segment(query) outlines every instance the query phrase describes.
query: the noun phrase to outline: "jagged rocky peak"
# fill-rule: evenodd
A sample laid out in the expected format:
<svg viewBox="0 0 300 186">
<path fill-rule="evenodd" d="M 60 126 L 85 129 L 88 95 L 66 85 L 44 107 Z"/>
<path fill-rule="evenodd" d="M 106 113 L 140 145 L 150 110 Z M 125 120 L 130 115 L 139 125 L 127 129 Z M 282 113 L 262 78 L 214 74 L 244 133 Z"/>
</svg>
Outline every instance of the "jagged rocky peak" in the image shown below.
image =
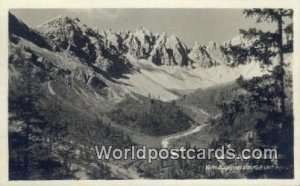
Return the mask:
<svg viewBox="0 0 300 186">
<path fill-rule="evenodd" d="M 78 18 L 74 18 L 67 16 L 63 15 L 59 15 L 43 23 L 36 27 L 41 32 L 48 38 L 51 40 L 59 42 L 66 42 L 66 40 L 77 42 L 78 45 L 80 39 L 85 39 L 84 37 L 85 35 L 94 36 L 94 37 L 97 35 L 95 31 L 84 24 L 82 24 Z"/>
<path fill-rule="evenodd" d="M 106 46 L 112 49 L 116 50 L 121 53 L 123 51 L 123 47 L 122 44 L 123 40 L 119 33 L 118 33 L 115 31 L 111 29 L 108 29 L 101 32 L 102 37 L 103 36 L 102 40 L 103 40 Z"/>
<path fill-rule="evenodd" d="M 167 37 L 166 33 L 164 33 L 160 35 L 156 35 L 157 39 L 152 51 L 150 55 L 150 59 L 156 64 L 158 65 L 162 65 L 175 66 L 175 65 L 182 66 L 190 66 L 191 64 L 191 60 L 189 59 L 187 54 L 188 52 L 186 45 L 182 42 L 181 43 L 180 39 L 173 35 L 171 37 Z"/>
<path fill-rule="evenodd" d="M 125 48 L 125 52 L 128 53 L 134 57 L 138 59 L 147 59 L 149 56 L 155 42 L 155 39 L 151 31 L 142 27 L 140 27 L 135 30 L 131 32 L 127 32 L 129 33 L 123 38 L 124 40 L 123 44 Z"/>
<path fill-rule="evenodd" d="M 195 45 L 189 54 L 189 56 L 191 59 L 202 67 L 206 67 L 204 68 L 220 65 L 229 66 L 233 66 L 234 61 L 228 56 L 223 52 L 226 50 L 231 46 L 244 44 L 246 42 L 239 36 L 220 44 L 214 41 L 210 41 L 206 46 L 203 46 L 196 44 Z"/>
<path fill-rule="evenodd" d="M 110 74 L 116 75 L 120 75 L 125 71 L 128 66 L 128 62 L 126 58 L 122 54 L 122 39 L 117 32 L 110 29 L 100 32 L 89 27 L 84 24 L 82 24 L 78 18 L 72 18 L 68 16 L 58 16 L 40 25 L 38 28 L 47 40 L 54 45 L 57 51 L 67 52 L 72 55 L 97 68 Z"/>
<path fill-rule="evenodd" d="M 133 35 L 139 39 L 141 41 L 143 42 L 141 43 L 147 43 L 151 45 L 153 45 L 155 42 L 155 38 L 152 32 L 150 31 L 152 30 L 147 29 L 144 27 L 138 27 L 140 28 L 136 29 Z"/>
<path fill-rule="evenodd" d="M 79 19 L 60 15 L 42 24 L 37 27 L 47 40 L 54 45 L 56 50 L 61 51 L 67 51 L 76 55 L 77 57 L 86 59 L 88 61 L 100 63 L 105 57 L 109 60 L 117 55 L 129 54 L 137 59 L 148 59 L 157 65 L 182 66 L 188 66 L 191 62 L 188 57 L 188 50 L 185 44 L 177 37 L 173 35 L 169 37 L 165 33 L 153 34 L 150 30 L 143 27 L 138 27 L 137 29 L 130 31 L 123 31 L 117 32 L 111 29 L 100 32 L 94 30 L 81 23 Z"/>
<path fill-rule="evenodd" d="M 79 18 L 75 18 L 68 16 L 63 15 L 59 15 L 37 26 L 37 29 L 42 32 L 45 33 L 49 33 L 54 32 L 59 33 L 58 30 L 61 33 L 66 32 L 64 33 L 75 32 L 79 32 L 82 34 L 84 34 L 86 32 L 94 32 L 93 30 L 80 22 Z M 90 34 L 94 34 L 96 33 L 92 33 Z"/>
<path fill-rule="evenodd" d="M 60 15 L 38 26 L 37 28 L 40 32 L 54 47 L 56 51 L 67 51 L 77 57 L 89 62 L 95 61 L 96 57 L 96 53 L 94 44 L 97 40 L 98 35 L 95 31 L 84 24 L 82 24 L 78 18 L 73 18 L 68 16 Z"/>
<path fill-rule="evenodd" d="M 48 29 L 57 28 L 61 28 L 67 26 L 74 26 L 81 22 L 80 21 L 79 18 L 73 18 L 69 16 L 63 15 L 59 15 L 55 17 L 37 26 L 37 28 L 41 29 L 43 28 Z"/>
<path fill-rule="evenodd" d="M 214 41 L 210 41 L 207 46 L 207 49 L 210 50 L 218 50 L 220 48 L 220 44 Z"/>
<path fill-rule="evenodd" d="M 114 32 L 105 32 L 105 36 L 107 39 L 109 44 L 122 51 L 122 53 L 130 54 L 132 56 L 137 59 L 149 59 L 154 63 L 158 65 L 167 65 L 172 66 L 176 65 L 183 66 L 189 66 L 190 61 L 187 55 L 188 50 L 186 46 L 178 37 L 174 36 L 168 37 L 166 33 L 159 33 L 153 34 L 150 30 L 143 27 L 139 27 L 132 31 L 122 31 L 118 33 Z"/>
<path fill-rule="evenodd" d="M 211 57 L 207 51 L 205 45 L 200 45 L 196 42 L 194 46 L 189 54 L 189 58 L 195 62 L 195 63 L 201 67 L 205 68 L 209 68 L 216 65 L 216 61 L 213 59 Z"/>
<path fill-rule="evenodd" d="M 146 35 L 152 35 L 152 34 L 151 30 L 144 27 L 144 26 L 140 26 L 133 30 L 133 33 L 138 34 L 141 33 L 139 34 Z"/>
<path fill-rule="evenodd" d="M 214 41 L 210 41 L 212 42 L 209 42 L 206 48 L 206 51 L 210 54 L 211 58 L 213 58 L 216 62 L 217 65 L 224 65 L 222 64 L 226 65 L 228 60 L 226 56 L 222 51 L 222 47 L 224 47 L 224 46 Z"/>
<path fill-rule="evenodd" d="M 134 31 L 133 35 L 143 44 L 153 45 L 155 42 L 155 38 L 153 34 L 150 30 L 145 28 L 146 27 L 140 27 Z"/>
<path fill-rule="evenodd" d="M 245 38 L 241 35 L 239 35 L 229 40 L 224 42 L 223 45 L 223 46 L 227 47 L 225 46 L 231 46 L 229 45 L 235 46 L 239 46 L 237 45 L 241 46 L 248 47 L 252 45 L 254 41 L 255 42 L 258 39 L 254 38 L 250 39 Z"/>
</svg>

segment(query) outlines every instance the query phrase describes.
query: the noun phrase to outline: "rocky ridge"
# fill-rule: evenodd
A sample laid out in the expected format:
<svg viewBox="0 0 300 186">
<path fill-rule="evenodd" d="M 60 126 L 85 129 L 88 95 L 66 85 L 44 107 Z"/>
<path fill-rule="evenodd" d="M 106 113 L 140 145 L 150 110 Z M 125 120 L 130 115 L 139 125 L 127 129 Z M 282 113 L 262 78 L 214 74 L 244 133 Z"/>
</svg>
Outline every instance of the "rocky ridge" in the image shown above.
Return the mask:
<svg viewBox="0 0 300 186">
<path fill-rule="evenodd" d="M 56 50 L 66 50 L 87 61 L 97 66 L 104 71 L 110 71 L 114 73 L 119 70 L 125 70 L 123 69 L 114 69 L 114 64 L 121 64 L 125 67 L 128 66 L 125 55 L 130 55 L 137 59 L 148 59 L 156 65 L 190 67 L 199 66 L 205 68 L 209 68 L 218 65 L 226 65 L 230 63 L 226 56 L 222 53 L 221 48 L 227 46 L 215 42 L 211 42 L 207 45 L 198 45 L 197 42 L 191 50 L 177 37 L 173 35 L 169 36 L 165 33 L 153 33 L 149 30 L 143 27 L 140 27 L 132 31 L 113 31 L 112 29 L 100 31 L 88 27 L 80 22 L 78 18 L 71 18 L 67 16 L 58 16 L 38 26 L 37 30 L 45 36 L 49 42 L 53 43 Z"/>
</svg>

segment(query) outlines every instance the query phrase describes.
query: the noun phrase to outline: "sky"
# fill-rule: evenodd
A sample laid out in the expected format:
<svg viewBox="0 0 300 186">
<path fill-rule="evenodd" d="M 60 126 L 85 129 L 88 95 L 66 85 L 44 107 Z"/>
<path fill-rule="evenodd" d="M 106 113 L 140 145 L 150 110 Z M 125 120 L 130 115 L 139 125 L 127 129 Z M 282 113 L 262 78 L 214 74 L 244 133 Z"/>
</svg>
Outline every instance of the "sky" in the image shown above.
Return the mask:
<svg viewBox="0 0 300 186">
<path fill-rule="evenodd" d="M 93 28 L 97 28 L 100 30 L 112 29 L 117 31 L 124 30 L 133 30 L 141 26 L 149 29 L 155 33 L 158 32 L 165 32 L 169 35 L 175 35 L 181 39 L 188 47 L 193 47 L 196 41 L 200 44 L 206 44 L 211 41 L 215 41 L 221 43 L 237 36 L 241 28 L 259 27 L 264 29 L 268 29 L 272 27 L 266 23 L 262 25 L 256 25 L 255 19 L 247 18 L 242 14 L 242 9 L 167 9 L 162 9 L 13 9 L 9 11 L 19 18 L 25 23 L 31 27 L 35 27 L 40 24 L 58 15 L 66 15 L 79 18 L 81 22 Z"/>
</svg>

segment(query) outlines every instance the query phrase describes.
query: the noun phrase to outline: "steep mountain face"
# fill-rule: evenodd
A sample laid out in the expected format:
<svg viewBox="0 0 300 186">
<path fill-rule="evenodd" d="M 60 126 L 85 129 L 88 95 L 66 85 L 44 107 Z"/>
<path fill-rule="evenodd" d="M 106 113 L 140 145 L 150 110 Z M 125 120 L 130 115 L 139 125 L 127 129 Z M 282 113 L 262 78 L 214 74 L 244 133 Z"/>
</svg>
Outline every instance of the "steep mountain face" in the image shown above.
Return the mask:
<svg viewBox="0 0 300 186">
<path fill-rule="evenodd" d="M 111 30 L 98 31 L 83 24 L 77 19 L 66 16 L 58 16 L 38 26 L 35 30 L 31 29 L 19 20 L 10 14 L 10 58 L 12 75 L 17 74 L 18 59 L 21 55 L 29 53 L 33 57 L 29 57 L 27 61 L 31 61 L 50 78 L 48 84 L 52 93 L 62 91 L 56 88 L 72 86 L 73 95 L 90 95 L 95 99 L 110 101 L 118 101 L 126 94 L 139 94 L 145 96 L 150 95 L 165 101 L 178 99 L 181 95 L 200 88 L 205 88 L 221 84 L 225 84 L 234 80 L 242 74 L 247 78 L 261 74 L 259 65 L 254 63 L 236 66 L 235 68 L 230 67 L 230 59 L 220 50 L 228 44 L 219 44 L 212 42 L 206 46 L 196 44 L 192 49 L 188 49 L 182 41 L 175 36 L 168 37 L 165 33 L 154 33 L 142 27 L 132 31 L 122 31 L 118 32 Z M 57 85 L 59 81 L 63 84 Z M 57 77 L 58 81 L 54 81 Z"/>
<path fill-rule="evenodd" d="M 65 51 L 72 55 L 77 57 L 82 60 L 86 62 L 90 65 L 98 69 L 108 73 L 112 75 L 118 76 L 122 74 L 129 66 L 129 64 L 125 57 L 121 55 L 118 48 L 112 47 L 112 43 L 114 42 L 114 37 L 110 36 L 113 34 L 107 34 L 103 36 L 97 33 L 97 32 L 83 24 L 77 18 L 73 19 L 67 16 L 58 16 L 47 22 L 36 27 L 55 48 L 55 51 Z"/>
<path fill-rule="evenodd" d="M 47 22 L 37 27 L 40 32 L 44 35 L 47 40 L 55 45 L 55 50 L 60 51 L 65 50 L 73 53 L 77 56 L 83 58 L 88 61 L 95 61 L 96 55 L 94 45 L 92 45 L 92 40 L 97 35 L 93 31 L 84 25 L 81 25 L 79 19 L 72 19 L 66 16 L 58 16 Z"/>
<path fill-rule="evenodd" d="M 150 56 L 151 61 L 158 65 L 177 66 L 175 65 L 182 66 L 186 66 L 190 65 L 190 61 L 187 55 L 187 49 L 185 45 L 175 36 L 167 37 L 166 34 L 161 34 L 157 39 Z"/>
<path fill-rule="evenodd" d="M 110 30 L 104 31 L 102 34 L 106 41 L 106 45 L 118 50 L 120 52 L 124 54 L 128 54 L 137 59 L 147 59 L 151 61 L 156 65 L 179 66 L 186 66 L 190 65 L 190 61 L 188 57 L 188 51 L 185 45 L 180 39 L 175 36 L 168 37 L 165 33 L 159 33 L 153 34 L 150 30 L 140 27 L 133 31 L 123 31 L 117 32 Z"/>
<path fill-rule="evenodd" d="M 217 64 L 216 60 L 212 58 L 206 49 L 206 46 L 202 46 L 197 43 L 195 45 L 189 54 L 189 58 L 191 59 L 201 67 L 204 68 L 209 68 L 213 66 L 216 66 Z"/>
<path fill-rule="evenodd" d="M 193 62 L 201 67 L 205 68 L 209 68 L 221 65 L 222 66 L 227 66 L 234 67 L 238 66 L 237 62 L 233 60 L 232 56 L 226 54 L 230 51 L 232 46 L 247 46 L 251 45 L 254 41 L 254 40 L 250 41 L 245 39 L 241 36 L 240 35 L 236 37 L 221 44 L 217 43 L 213 41 L 210 42 L 206 45 L 200 45 L 196 42 L 190 53 L 189 52 L 189 57 Z"/>
<path fill-rule="evenodd" d="M 220 65 L 221 64 L 225 64 L 229 62 L 226 55 L 223 52 L 222 54 L 222 49 L 220 48 L 224 47 L 224 46 L 212 41 L 211 43 L 210 41 L 206 48 L 208 53 L 209 53 L 212 58 L 216 61 L 216 63 Z"/>
<path fill-rule="evenodd" d="M 226 49 L 227 48 L 229 44 L 228 43 L 220 44 L 219 44 L 215 42 L 209 42 L 208 45 L 198 45 L 198 43 L 195 44 L 195 45 L 189 54 L 190 59 L 192 60 L 201 67 L 205 68 L 209 68 L 220 65 L 227 66 L 231 66 L 232 62 L 233 62 L 231 58 L 225 54 L 222 50 Z"/>
<path fill-rule="evenodd" d="M 148 30 L 142 27 L 141 27 L 137 29 L 133 32 L 128 31 L 124 34 L 122 34 L 123 43 L 121 44 L 124 46 L 125 50 L 125 52 L 138 59 L 145 59 L 149 58 L 151 52 L 155 43 L 156 39 L 154 35 Z"/>
</svg>

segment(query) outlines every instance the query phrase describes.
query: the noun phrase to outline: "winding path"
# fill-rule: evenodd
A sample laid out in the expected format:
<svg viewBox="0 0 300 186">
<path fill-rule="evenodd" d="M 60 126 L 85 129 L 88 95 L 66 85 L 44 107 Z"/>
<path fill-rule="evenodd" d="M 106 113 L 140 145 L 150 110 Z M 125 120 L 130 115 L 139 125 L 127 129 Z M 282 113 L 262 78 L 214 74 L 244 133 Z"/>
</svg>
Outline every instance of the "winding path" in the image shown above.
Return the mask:
<svg viewBox="0 0 300 186">
<path fill-rule="evenodd" d="M 193 127 L 190 129 L 182 133 L 179 133 L 168 136 L 162 139 L 161 144 L 162 148 L 168 148 L 168 146 L 171 140 L 182 138 L 182 137 L 190 135 L 194 133 L 198 132 L 203 129 L 203 127 L 208 125 L 209 124 L 204 124 L 199 126 Z"/>
</svg>

